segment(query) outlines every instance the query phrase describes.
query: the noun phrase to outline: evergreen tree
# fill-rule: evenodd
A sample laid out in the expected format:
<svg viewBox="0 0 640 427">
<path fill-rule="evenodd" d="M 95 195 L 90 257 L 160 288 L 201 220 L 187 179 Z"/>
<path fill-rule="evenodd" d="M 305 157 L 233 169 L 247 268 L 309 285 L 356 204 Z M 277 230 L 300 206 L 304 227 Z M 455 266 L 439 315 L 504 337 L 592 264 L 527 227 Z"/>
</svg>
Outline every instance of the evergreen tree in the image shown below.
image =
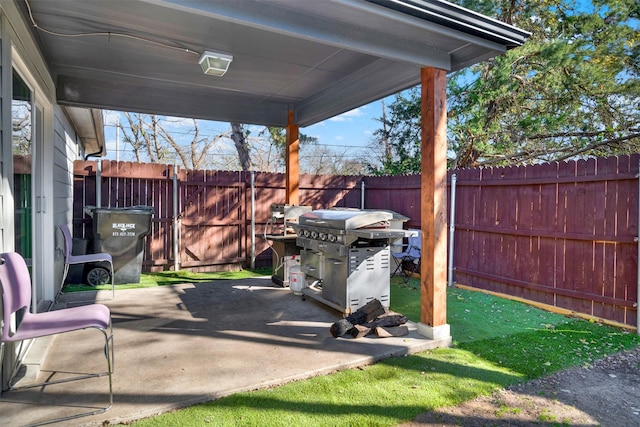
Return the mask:
<svg viewBox="0 0 640 427">
<path fill-rule="evenodd" d="M 565 0 L 507 1 L 460 0 L 461 5 L 531 32 L 531 38 L 522 46 L 489 60 L 448 76 L 448 142 L 451 167 L 463 167 L 523 164 L 583 157 L 613 155 L 637 152 L 640 147 L 640 4 L 635 0 L 598 0 L 575 2 Z M 416 173 L 420 171 L 419 113 L 420 95 L 416 88 L 398 96 L 387 112 L 387 134 L 395 155 L 375 172 Z"/>
</svg>

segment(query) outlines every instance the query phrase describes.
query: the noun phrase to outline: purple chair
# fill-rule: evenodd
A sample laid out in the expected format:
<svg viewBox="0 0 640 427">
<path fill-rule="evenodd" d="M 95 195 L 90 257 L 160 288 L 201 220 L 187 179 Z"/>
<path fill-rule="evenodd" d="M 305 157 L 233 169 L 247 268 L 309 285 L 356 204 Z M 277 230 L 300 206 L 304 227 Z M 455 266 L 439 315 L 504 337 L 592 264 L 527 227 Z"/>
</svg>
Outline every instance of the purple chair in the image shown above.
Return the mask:
<svg viewBox="0 0 640 427">
<path fill-rule="evenodd" d="M 82 264 L 102 262 L 108 262 L 110 266 L 109 271 L 101 267 L 96 267 L 90 270 L 87 275 L 87 279 L 90 285 L 94 286 L 106 283 L 111 279 L 112 289 L 112 298 L 115 297 L 114 270 L 112 256 L 108 253 L 100 253 L 77 255 L 72 255 L 72 238 L 70 230 L 66 224 L 62 224 L 58 226 L 64 237 L 64 258 L 65 262 L 62 282 L 64 282 L 69 270 L 70 265 L 77 264 Z"/>
<path fill-rule="evenodd" d="M 16 390 L 96 377 L 108 376 L 109 384 L 109 405 L 92 411 L 48 421 L 46 424 L 105 412 L 112 406 L 113 400 L 112 379 L 114 350 L 113 345 L 113 335 L 110 312 L 109 308 L 101 304 L 94 304 L 40 313 L 31 313 L 29 309 L 31 302 L 31 280 L 29 271 L 24 259 L 21 255 L 15 252 L 0 253 L 0 284 L 2 292 L 2 311 L 3 315 L 2 334 L 0 344 L 0 366 L 3 358 L 5 343 L 15 342 L 90 328 L 95 328 L 103 333 L 105 341 L 104 352 L 107 362 L 107 372 L 92 373 L 75 377 L 16 387 L 11 387 L 12 378 L 18 365 L 14 366 L 9 378 L 10 390 Z"/>
</svg>

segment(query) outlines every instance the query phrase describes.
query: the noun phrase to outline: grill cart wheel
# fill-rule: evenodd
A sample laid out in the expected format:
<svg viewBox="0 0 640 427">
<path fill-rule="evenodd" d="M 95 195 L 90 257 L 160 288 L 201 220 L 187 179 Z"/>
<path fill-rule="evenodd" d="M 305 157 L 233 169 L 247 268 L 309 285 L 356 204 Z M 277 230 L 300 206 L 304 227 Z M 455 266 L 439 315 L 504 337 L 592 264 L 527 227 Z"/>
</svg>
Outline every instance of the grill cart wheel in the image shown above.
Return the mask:
<svg viewBox="0 0 640 427">
<path fill-rule="evenodd" d="M 87 283 L 91 286 L 98 286 L 103 285 L 109 283 L 111 279 L 110 276 L 110 272 L 106 268 L 100 267 L 93 267 L 87 274 Z"/>
</svg>

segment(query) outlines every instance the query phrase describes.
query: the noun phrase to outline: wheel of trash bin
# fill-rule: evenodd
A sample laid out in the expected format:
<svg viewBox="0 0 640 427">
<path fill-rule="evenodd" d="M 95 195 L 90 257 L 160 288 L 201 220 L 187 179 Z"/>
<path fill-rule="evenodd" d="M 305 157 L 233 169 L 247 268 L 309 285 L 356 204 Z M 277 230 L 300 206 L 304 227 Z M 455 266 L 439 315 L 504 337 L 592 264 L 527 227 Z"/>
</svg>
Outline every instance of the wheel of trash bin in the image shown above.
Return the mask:
<svg viewBox="0 0 640 427">
<path fill-rule="evenodd" d="M 110 282 L 110 272 L 106 268 L 100 267 L 93 267 L 87 274 L 87 283 L 91 286 L 98 286 L 106 284 Z"/>
</svg>

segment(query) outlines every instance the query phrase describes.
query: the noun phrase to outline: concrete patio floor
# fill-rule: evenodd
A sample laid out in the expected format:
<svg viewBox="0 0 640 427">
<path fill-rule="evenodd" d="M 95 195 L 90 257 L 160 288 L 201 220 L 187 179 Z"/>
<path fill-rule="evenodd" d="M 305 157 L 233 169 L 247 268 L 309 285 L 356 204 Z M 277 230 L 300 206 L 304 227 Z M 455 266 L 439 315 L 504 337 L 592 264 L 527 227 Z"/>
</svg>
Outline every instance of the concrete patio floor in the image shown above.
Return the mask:
<svg viewBox="0 0 640 427">
<path fill-rule="evenodd" d="M 329 332 L 330 325 L 342 317 L 340 313 L 314 300 L 303 300 L 285 288 L 273 284 L 269 278 L 228 280 L 129 290 L 117 290 L 115 299 L 102 302 L 111 308 L 114 329 L 115 371 L 113 376 L 114 404 L 108 412 L 74 420 L 64 425 L 105 425 L 131 421 L 243 391 L 264 388 L 375 362 L 391 356 L 408 354 L 450 345 L 450 339 L 430 340 L 417 334 L 415 324 L 409 323 L 410 335 L 396 338 L 334 339 Z M 0 426 L 21 426 L 84 411 L 89 407 L 107 404 L 108 377 L 102 377 L 39 388 L 3 393 L 0 397 Z M 49 349 L 40 374 L 58 378 L 65 373 L 105 371 L 106 363 L 102 353 L 103 335 L 95 330 L 84 330 L 41 340 L 35 344 Z M 87 293 L 65 294 L 61 301 L 73 304 L 74 299 L 87 297 Z M 110 291 L 96 296 L 110 296 Z"/>
</svg>

